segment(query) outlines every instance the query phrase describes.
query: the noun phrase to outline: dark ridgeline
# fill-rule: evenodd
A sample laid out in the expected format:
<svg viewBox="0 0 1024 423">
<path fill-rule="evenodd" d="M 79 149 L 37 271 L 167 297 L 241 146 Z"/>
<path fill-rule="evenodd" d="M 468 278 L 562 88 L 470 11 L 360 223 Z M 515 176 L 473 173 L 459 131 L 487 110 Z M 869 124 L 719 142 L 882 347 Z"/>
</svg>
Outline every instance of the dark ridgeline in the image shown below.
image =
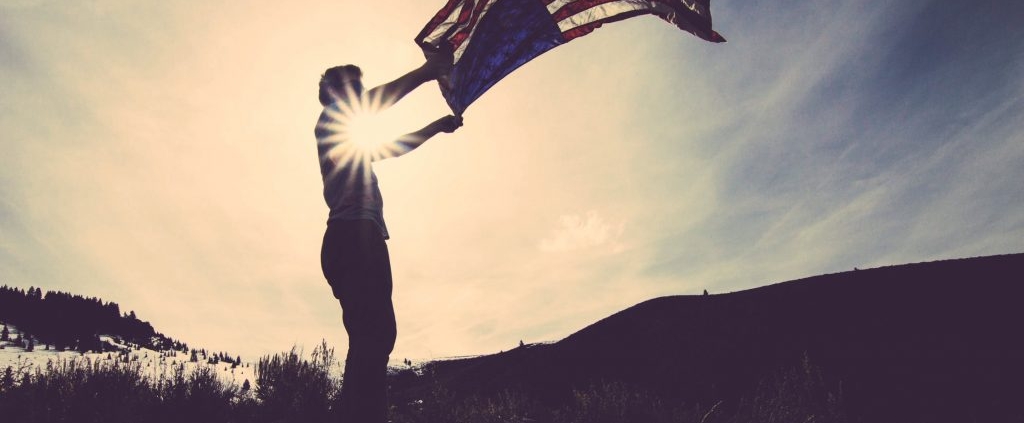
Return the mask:
<svg viewBox="0 0 1024 423">
<path fill-rule="evenodd" d="M 821 373 L 829 392 L 841 396 L 843 408 L 852 422 L 969 422 L 1024 421 L 1024 343 L 1020 334 L 1024 317 L 1024 254 L 1018 254 L 887 267 L 819 276 L 729 294 L 666 297 L 649 300 L 604 319 L 556 343 L 522 347 L 494 355 L 428 364 L 425 371 L 458 395 L 487 394 L 510 390 L 526 391 L 552 405 L 568 402 L 572 389 L 614 380 L 672 401 L 707 405 L 722 401 L 725 408 L 747 401 L 782 369 L 800 369 L 805 358 Z M 429 377 L 396 381 L 393 390 L 398 398 L 415 397 L 429 387 Z"/>
<path fill-rule="evenodd" d="M 17 327 L 22 333 L 30 335 L 36 342 L 54 345 L 58 349 L 74 349 L 82 351 L 101 351 L 112 349 L 99 341 L 98 335 L 117 336 L 125 342 L 156 350 L 188 350 L 186 345 L 156 332 L 150 323 L 138 319 L 133 311 L 122 314 L 118 304 L 90 297 L 61 292 L 49 291 L 44 295 L 41 289 L 33 287 L 27 290 L 5 286 L 0 287 L 0 321 Z"/>
</svg>

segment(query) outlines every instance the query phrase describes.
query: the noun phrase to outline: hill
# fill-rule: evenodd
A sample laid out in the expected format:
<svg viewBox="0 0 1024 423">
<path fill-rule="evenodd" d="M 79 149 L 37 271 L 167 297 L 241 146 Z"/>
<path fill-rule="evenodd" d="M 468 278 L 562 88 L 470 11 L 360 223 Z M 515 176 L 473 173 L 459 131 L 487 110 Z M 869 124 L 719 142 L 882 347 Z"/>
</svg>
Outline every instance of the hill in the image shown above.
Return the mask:
<svg viewBox="0 0 1024 423">
<path fill-rule="evenodd" d="M 100 335 L 110 335 L 128 343 L 157 350 L 187 350 L 187 346 L 154 330 L 151 324 L 137 318 L 134 311 L 122 314 L 117 303 L 105 302 L 98 298 L 81 296 L 59 291 L 47 291 L 44 295 L 41 288 L 32 287 L 26 290 L 5 286 L 0 287 L 0 322 L 18 326 L 24 334 L 24 346 L 39 343 L 55 346 L 59 350 L 72 349 L 83 352 L 112 350 L 116 348 L 113 344 L 100 341 Z"/>
<path fill-rule="evenodd" d="M 241 357 L 223 352 L 209 352 L 204 349 L 191 348 L 186 344 L 157 332 L 150 323 L 139 319 L 133 310 L 122 314 L 117 303 L 104 301 L 98 298 L 57 291 L 48 291 L 44 294 L 41 288 L 32 287 L 27 290 L 5 286 L 0 287 L 0 354 L 0 369 L 12 364 L 13 358 L 45 363 L 47 359 L 74 356 L 56 352 L 93 353 L 94 359 L 115 359 L 114 355 L 102 353 L 114 352 L 119 360 L 159 358 L 161 362 L 200 362 L 213 365 L 225 363 L 231 370 L 241 364 Z"/>
<path fill-rule="evenodd" d="M 851 420 L 877 422 L 950 421 L 1024 421 L 1019 401 L 1024 395 L 1024 344 L 1019 335 L 1024 309 L 1020 305 L 1024 292 L 1024 254 L 1019 254 L 894 266 L 819 276 L 720 295 L 663 297 L 644 302 L 597 322 L 554 344 L 526 346 L 496 355 L 430 363 L 423 370 L 430 378 L 396 380 L 394 391 L 399 398 L 414 398 L 439 382 L 457 395 L 488 394 L 511 390 L 527 392 L 553 406 L 567 402 L 575 389 L 611 381 L 631 386 L 668 401 L 691 404 L 713 404 L 720 401 L 726 408 L 750 401 L 788 369 L 819 374 L 805 381 L 819 381 L 822 394 L 838 397 Z"/>
<path fill-rule="evenodd" d="M 32 287 L 27 290 L 2 285 L 0 289 L 0 371 L 0 380 L 17 372 L 32 374 L 37 370 L 48 374 L 52 366 L 63 369 L 74 369 L 77 364 L 99 369 L 117 365 L 138 366 L 150 377 L 172 378 L 176 375 L 193 377 L 197 370 L 208 371 L 225 383 L 241 386 L 251 379 L 250 385 L 255 382 L 253 363 L 243 363 L 240 356 L 190 347 L 155 330 L 150 323 L 139 319 L 133 310 L 122 314 L 118 304 L 91 297 L 56 291 L 48 291 L 44 294 L 41 288 Z"/>
</svg>

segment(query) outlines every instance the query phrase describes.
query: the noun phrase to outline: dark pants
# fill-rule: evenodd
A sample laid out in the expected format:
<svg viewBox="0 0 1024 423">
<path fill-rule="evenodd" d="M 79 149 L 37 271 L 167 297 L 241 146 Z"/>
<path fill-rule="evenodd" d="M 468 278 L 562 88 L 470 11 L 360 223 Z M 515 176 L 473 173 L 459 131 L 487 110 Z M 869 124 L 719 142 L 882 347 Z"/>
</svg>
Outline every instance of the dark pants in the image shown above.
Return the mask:
<svg viewBox="0 0 1024 423">
<path fill-rule="evenodd" d="M 386 373 L 388 360 L 396 339 L 396 321 L 392 301 L 392 278 L 388 251 L 385 240 L 376 224 L 369 220 L 343 220 L 329 223 L 323 242 L 321 258 L 322 270 L 342 308 L 344 325 L 349 337 L 349 347 L 345 366 L 340 405 L 343 421 L 347 423 L 382 423 L 386 421 L 387 399 Z"/>
</svg>

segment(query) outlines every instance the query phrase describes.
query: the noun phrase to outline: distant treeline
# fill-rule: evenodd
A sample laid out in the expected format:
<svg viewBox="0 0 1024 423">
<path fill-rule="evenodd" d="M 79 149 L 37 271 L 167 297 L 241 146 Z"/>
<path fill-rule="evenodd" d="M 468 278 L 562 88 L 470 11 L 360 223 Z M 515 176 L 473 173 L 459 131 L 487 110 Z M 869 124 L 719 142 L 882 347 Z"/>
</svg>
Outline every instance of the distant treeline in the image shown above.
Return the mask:
<svg viewBox="0 0 1024 423">
<path fill-rule="evenodd" d="M 53 345 L 57 350 L 102 351 L 112 349 L 100 341 L 99 335 L 110 335 L 125 343 L 156 350 L 171 350 L 188 351 L 188 346 L 155 331 L 151 324 L 138 319 L 133 311 L 122 313 L 119 305 L 113 302 L 103 302 L 100 298 L 82 296 L 58 291 L 48 291 L 44 294 L 41 288 L 32 287 L 27 290 L 4 286 L 0 290 L 0 322 L 17 327 L 22 334 L 21 342 L 30 347 L 42 344 Z"/>
</svg>

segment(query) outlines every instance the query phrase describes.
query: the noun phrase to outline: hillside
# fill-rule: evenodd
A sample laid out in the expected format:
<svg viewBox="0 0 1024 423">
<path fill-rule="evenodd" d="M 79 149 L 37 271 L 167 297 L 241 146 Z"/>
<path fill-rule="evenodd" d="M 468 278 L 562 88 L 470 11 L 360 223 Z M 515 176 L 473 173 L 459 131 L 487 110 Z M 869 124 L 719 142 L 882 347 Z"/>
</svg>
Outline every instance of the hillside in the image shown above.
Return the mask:
<svg viewBox="0 0 1024 423">
<path fill-rule="evenodd" d="M 15 369 L 45 366 L 47 362 L 86 358 L 96 363 L 139 362 L 156 374 L 169 374 L 179 368 L 190 371 L 200 367 L 211 367 L 223 380 L 240 383 L 252 376 L 249 363 L 243 363 L 240 356 L 190 347 L 155 330 L 150 323 L 139 319 L 133 310 L 122 314 L 118 304 L 91 297 L 56 291 L 48 291 L 44 294 L 41 288 L 32 287 L 27 290 L 5 286 L 0 287 L 0 371 L 10 367 Z"/>
<path fill-rule="evenodd" d="M 496 355 L 428 364 L 425 371 L 458 395 L 523 390 L 554 405 L 566 401 L 573 387 L 581 388 L 596 382 L 618 381 L 678 403 L 734 405 L 753 396 L 784 369 L 799 368 L 805 356 L 821 373 L 830 393 L 841 397 L 846 412 L 856 420 L 871 422 L 952 421 L 1021 421 L 1023 414 L 1018 404 L 1024 393 L 1024 344 L 1019 335 L 1024 309 L 1020 304 L 1024 290 L 1024 254 L 1019 254 L 885 267 L 819 276 L 721 295 L 664 297 L 646 301 L 593 324 L 556 343 L 523 347 Z M 396 395 L 414 397 L 425 390 L 425 378 L 395 384 Z"/>
<path fill-rule="evenodd" d="M 187 346 L 154 330 L 151 324 L 137 318 L 134 311 L 122 314 L 117 303 L 105 302 L 98 298 L 81 296 L 59 291 L 48 291 L 44 294 L 41 288 L 32 287 L 26 290 L 5 286 L 0 287 L 0 322 L 17 326 L 24 332 L 24 344 L 37 343 L 52 345 L 59 350 L 72 349 L 82 352 L 93 351 L 103 351 L 117 349 L 113 344 L 100 341 L 100 335 L 109 335 L 129 343 L 157 350 L 174 350 L 187 351 Z"/>
<path fill-rule="evenodd" d="M 189 363 L 193 364 L 226 365 L 225 371 L 235 369 L 243 363 L 239 355 L 194 348 L 157 332 L 150 323 L 139 320 L 133 310 L 121 314 L 121 306 L 114 302 L 105 302 L 97 298 L 56 291 L 48 291 L 44 294 L 42 289 L 33 287 L 26 290 L 4 286 L 0 290 L 0 369 L 16 365 L 21 360 L 38 366 L 52 358 L 74 357 L 78 354 L 86 354 L 93 359 L 119 359 L 129 361 L 145 358 L 159 359 L 161 364 Z"/>
</svg>

